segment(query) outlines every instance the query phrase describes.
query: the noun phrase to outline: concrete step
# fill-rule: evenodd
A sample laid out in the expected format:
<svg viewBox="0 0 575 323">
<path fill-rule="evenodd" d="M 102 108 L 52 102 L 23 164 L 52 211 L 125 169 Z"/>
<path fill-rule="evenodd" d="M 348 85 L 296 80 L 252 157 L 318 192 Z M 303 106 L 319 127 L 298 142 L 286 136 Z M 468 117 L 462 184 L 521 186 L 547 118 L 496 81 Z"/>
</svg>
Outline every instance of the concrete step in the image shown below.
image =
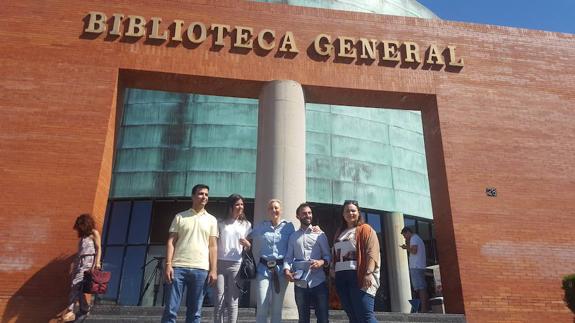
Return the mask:
<svg viewBox="0 0 575 323">
<path fill-rule="evenodd" d="M 108 305 L 97 305 L 93 309 L 89 316 L 78 318 L 77 322 L 96 323 L 109 323 L 140 322 L 144 323 L 153 322 L 159 323 L 163 309 L 162 307 L 146 307 L 130 306 Z M 383 312 L 376 312 L 376 317 L 379 322 L 388 322 L 386 323 L 399 322 L 430 323 L 435 322 L 439 323 L 443 322 L 448 323 L 466 323 L 464 315 L 456 314 L 448 314 L 424 313 L 410 314 Z M 255 322 L 255 308 L 239 308 L 238 322 Z M 335 323 L 349 322 L 344 311 L 336 310 L 330 310 L 330 322 Z M 202 311 L 202 322 L 213 322 L 213 308 L 209 307 L 204 307 Z M 185 308 L 181 307 L 178 316 L 180 322 L 183 322 L 185 317 Z M 298 320 L 282 320 L 287 323 L 296 322 Z M 312 322 L 316 320 L 312 309 Z"/>
</svg>

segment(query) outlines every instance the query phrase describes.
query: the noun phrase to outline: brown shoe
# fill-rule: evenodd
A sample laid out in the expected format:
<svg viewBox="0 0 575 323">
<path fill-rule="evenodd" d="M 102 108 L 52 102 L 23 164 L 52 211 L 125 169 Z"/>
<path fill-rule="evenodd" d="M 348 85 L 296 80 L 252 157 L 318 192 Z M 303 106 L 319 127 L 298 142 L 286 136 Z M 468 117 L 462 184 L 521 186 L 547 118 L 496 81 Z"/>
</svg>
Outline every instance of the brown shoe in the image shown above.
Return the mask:
<svg viewBox="0 0 575 323">
<path fill-rule="evenodd" d="M 70 311 L 66 313 L 61 317 L 61 322 L 72 322 L 76 320 L 76 316 L 74 312 L 72 311 Z"/>
<path fill-rule="evenodd" d="M 64 315 L 70 311 L 69 308 L 66 308 L 60 312 L 56 315 L 56 318 L 60 318 Z"/>
</svg>

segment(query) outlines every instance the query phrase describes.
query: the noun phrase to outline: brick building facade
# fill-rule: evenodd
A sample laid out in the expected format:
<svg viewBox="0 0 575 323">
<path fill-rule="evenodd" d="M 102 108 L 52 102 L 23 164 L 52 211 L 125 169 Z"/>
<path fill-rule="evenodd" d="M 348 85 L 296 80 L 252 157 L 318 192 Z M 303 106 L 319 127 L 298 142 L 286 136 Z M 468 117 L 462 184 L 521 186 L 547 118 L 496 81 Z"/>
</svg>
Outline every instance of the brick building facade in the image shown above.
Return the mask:
<svg viewBox="0 0 575 323">
<path fill-rule="evenodd" d="M 0 146 L 1 185 L 0 309 L 3 321 L 40 322 L 50 317 L 65 304 L 67 269 L 77 243 L 71 224 L 76 215 L 90 210 L 102 224 L 109 194 L 117 122 L 121 113 L 122 91 L 125 87 L 257 98 L 263 85 L 270 80 L 295 80 L 303 86 L 307 102 L 373 107 L 388 106 L 421 111 L 434 216 L 447 312 L 465 313 L 469 322 L 568 322 L 572 316 L 562 302 L 561 276 L 575 272 L 575 247 L 573 243 L 575 175 L 575 115 L 575 35 L 491 26 L 235 1 L 195 1 L 83 2 L 25 0 L 0 2 L 0 33 L 3 43 L 0 49 L 0 106 L 2 110 Z M 99 33 L 90 22 L 89 11 L 106 14 L 106 31 Z M 402 61 L 394 62 L 383 47 L 397 41 Z M 372 60 L 360 38 L 378 40 L 376 58 Z M 143 16 L 146 36 L 126 36 L 140 31 L 135 25 L 143 23 L 127 15 Z M 332 55 L 322 55 L 327 43 L 336 47 Z M 487 187 L 497 188 L 497 197 L 486 197 Z M 231 26 L 220 37 L 216 24 Z M 320 33 L 330 37 L 320 39 L 320 48 L 313 47 Z M 240 35 L 252 35 L 252 48 Z M 185 32 L 192 23 L 194 34 Z"/>
</svg>

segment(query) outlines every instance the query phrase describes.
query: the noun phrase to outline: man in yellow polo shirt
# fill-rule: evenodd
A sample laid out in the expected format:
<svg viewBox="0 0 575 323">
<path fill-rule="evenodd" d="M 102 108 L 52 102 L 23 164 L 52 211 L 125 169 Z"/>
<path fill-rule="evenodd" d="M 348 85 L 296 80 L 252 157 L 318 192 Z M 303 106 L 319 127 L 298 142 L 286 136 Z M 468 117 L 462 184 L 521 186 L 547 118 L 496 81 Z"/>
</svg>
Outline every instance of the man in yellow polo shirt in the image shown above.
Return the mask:
<svg viewBox="0 0 575 323">
<path fill-rule="evenodd" d="M 203 184 L 193 186 L 192 193 L 192 208 L 177 214 L 174 218 L 170 227 L 166 251 L 166 260 L 165 277 L 168 284 L 166 303 L 161 323 L 175 323 L 183 292 L 185 286 L 187 290 L 186 297 L 186 323 L 199 323 L 201 319 L 201 311 L 204 295 L 204 289 L 206 282 L 212 286 L 216 283 L 217 275 L 217 245 L 218 231 L 216 218 L 204 209 L 208 201 L 209 187 Z"/>
</svg>

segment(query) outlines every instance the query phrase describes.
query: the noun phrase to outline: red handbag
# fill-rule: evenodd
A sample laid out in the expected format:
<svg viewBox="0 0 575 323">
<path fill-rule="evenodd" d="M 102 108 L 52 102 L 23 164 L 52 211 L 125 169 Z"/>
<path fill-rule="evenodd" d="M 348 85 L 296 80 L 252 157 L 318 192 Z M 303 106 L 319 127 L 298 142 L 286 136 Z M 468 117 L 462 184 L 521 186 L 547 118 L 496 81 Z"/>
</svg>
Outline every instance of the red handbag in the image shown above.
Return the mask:
<svg viewBox="0 0 575 323">
<path fill-rule="evenodd" d="M 111 277 L 111 272 L 103 271 L 99 269 L 93 269 L 84 272 L 83 289 L 83 293 L 96 294 L 105 294 L 107 290 L 108 286 L 108 282 L 110 281 Z"/>
</svg>

